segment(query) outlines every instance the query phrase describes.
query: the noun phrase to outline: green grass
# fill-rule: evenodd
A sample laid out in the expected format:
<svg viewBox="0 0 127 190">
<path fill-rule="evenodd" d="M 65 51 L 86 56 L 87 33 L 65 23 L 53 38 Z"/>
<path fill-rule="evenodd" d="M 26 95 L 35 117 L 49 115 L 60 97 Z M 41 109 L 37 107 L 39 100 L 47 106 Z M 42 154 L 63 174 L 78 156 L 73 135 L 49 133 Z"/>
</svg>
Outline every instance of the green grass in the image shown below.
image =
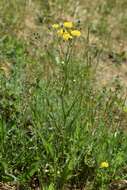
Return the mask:
<svg viewBox="0 0 127 190">
<path fill-rule="evenodd" d="M 124 1 L 119 2 L 113 1 L 103 1 L 106 3 L 96 1 L 91 6 L 87 0 L 85 5 L 81 0 L 78 5 L 79 11 L 75 19 L 74 10 L 69 0 L 63 9 L 64 1 L 52 1 L 48 4 L 44 4 L 39 1 L 35 4 L 41 10 L 35 19 L 37 28 L 33 30 L 34 34 L 27 27 L 23 29 L 25 17 L 23 13 L 28 5 L 19 1 L 12 1 L 12 4 L 8 3 L 1 13 L 3 27 L 1 31 L 0 50 L 1 63 L 0 78 L 0 177 L 0 181 L 4 183 L 10 182 L 13 185 L 18 185 L 20 189 L 34 189 L 34 184 L 45 190 L 64 190 L 77 188 L 81 189 L 96 190 L 104 190 L 108 189 L 110 184 L 117 180 L 120 181 L 127 178 L 126 170 L 127 168 L 127 134 L 125 129 L 127 112 L 125 87 L 117 79 L 110 81 L 110 85 L 104 86 L 98 81 L 97 76 L 99 65 L 104 63 L 105 58 L 110 61 L 106 56 L 113 51 L 115 57 L 116 49 L 112 47 L 112 42 L 117 42 L 116 37 L 113 38 L 110 30 L 108 17 L 120 10 L 124 15 Z M 49 26 L 54 22 L 52 16 L 62 11 L 66 11 L 65 17 L 70 14 L 75 21 L 79 17 L 84 18 L 83 11 L 84 5 L 90 15 L 89 19 L 81 23 L 81 37 L 75 40 L 65 42 L 57 37 Z M 115 58 L 115 62 L 124 63 L 119 51 Z M 95 27 L 92 16 L 92 11 L 96 8 L 97 19 Z M 101 162 L 109 162 L 109 168 L 100 168 Z M 26 35 L 21 38 L 18 34 L 18 28 L 24 31 Z M 120 38 L 125 40 L 124 29 L 124 19 Z M 90 41 L 94 34 L 94 39 L 98 38 L 95 45 Z M 56 15 L 55 19 L 61 22 L 66 19 L 61 18 Z M 4 0 L 3 0 L 0 6 L 6 5 Z M 17 11 L 14 17 L 13 8 Z"/>
</svg>

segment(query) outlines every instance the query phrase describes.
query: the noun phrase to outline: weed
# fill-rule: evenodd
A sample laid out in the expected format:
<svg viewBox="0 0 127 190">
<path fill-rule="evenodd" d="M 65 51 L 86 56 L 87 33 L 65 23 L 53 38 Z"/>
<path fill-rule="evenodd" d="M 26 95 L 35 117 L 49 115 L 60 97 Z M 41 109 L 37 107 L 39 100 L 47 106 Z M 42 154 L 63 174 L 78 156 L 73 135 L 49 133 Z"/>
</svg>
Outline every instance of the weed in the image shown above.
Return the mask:
<svg viewBox="0 0 127 190">
<path fill-rule="evenodd" d="M 11 32 L 4 34 L 0 42 L 0 55 L 3 61 L 0 72 L 0 169 L 0 181 L 5 182 L 10 182 L 15 185 L 19 186 L 19 189 L 33 189 L 38 187 L 45 190 L 58 190 L 79 188 L 106 190 L 111 182 L 120 180 L 124 181 L 126 178 L 126 168 L 127 162 L 126 158 L 127 152 L 127 137 L 121 126 L 126 126 L 126 117 L 122 114 L 126 112 L 126 96 L 124 96 L 124 91 L 118 80 L 115 80 L 111 87 L 100 87 L 96 86 L 96 72 L 105 52 L 104 47 L 99 47 L 90 43 L 93 32 L 89 23 L 85 37 L 84 31 L 80 29 L 80 23 L 74 22 L 69 19 L 65 19 L 66 23 L 62 20 L 60 23 L 53 24 L 49 31 L 48 26 L 46 31 L 50 37 L 47 41 L 47 44 L 36 48 L 34 41 L 24 41 L 24 38 L 20 39 Z M 100 18 L 100 22 L 97 26 L 95 34 L 105 41 L 101 43 L 106 45 L 105 40 L 108 39 L 109 31 L 107 31 L 108 19 Z M 110 4 L 105 0 L 106 4 L 97 9 L 99 14 L 108 15 L 118 6 L 112 0 Z M 11 9 L 4 22 L 13 26 L 20 21 L 14 22 L 14 18 L 9 16 L 14 14 Z M 119 62 L 123 61 L 123 54 L 117 54 L 113 53 L 113 59 Z M 9 72 L 6 75 L 6 69 L 3 69 L 3 63 L 11 63 Z M 51 3 L 47 3 L 48 11 L 51 11 L 54 4 L 52 0 Z M 54 1 L 61 7 L 64 2 Z M 12 3 L 11 8 L 18 6 Z M 4 27 L 2 33 L 6 30 Z M 20 9 L 24 4 L 20 5 Z M 66 7 L 69 7 L 67 2 Z"/>
</svg>

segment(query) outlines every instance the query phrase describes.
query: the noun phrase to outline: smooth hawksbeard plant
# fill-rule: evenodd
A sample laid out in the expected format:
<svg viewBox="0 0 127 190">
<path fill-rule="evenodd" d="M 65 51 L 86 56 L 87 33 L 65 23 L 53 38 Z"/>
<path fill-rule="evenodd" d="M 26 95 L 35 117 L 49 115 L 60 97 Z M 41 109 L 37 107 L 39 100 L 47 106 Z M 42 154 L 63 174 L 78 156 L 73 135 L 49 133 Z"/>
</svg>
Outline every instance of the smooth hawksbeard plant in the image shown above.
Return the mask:
<svg viewBox="0 0 127 190">
<path fill-rule="evenodd" d="M 59 37 L 66 41 L 71 40 L 75 38 L 77 38 L 81 36 L 81 31 L 79 30 L 78 29 L 73 22 L 65 22 L 61 24 L 53 24 L 52 27 L 55 31 L 58 37 Z"/>
</svg>

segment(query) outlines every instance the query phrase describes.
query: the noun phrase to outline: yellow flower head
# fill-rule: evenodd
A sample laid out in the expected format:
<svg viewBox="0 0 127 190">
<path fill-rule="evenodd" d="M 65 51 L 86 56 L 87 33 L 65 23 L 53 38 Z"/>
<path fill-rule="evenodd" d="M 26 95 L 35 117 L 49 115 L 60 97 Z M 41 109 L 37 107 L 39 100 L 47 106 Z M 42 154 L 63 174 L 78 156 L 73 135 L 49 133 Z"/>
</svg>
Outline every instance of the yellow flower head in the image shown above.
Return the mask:
<svg viewBox="0 0 127 190">
<path fill-rule="evenodd" d="M 67 41 L 67 40 L 72 39 L 72 37 L 68 32 L 64 32 L 62 38 L 63 36 L 63 39 Z"/>
<path fill-rule="evenodd" d="M 105 162 L 101 162 L 100 167 L 101 168 L 108 168 L 109 167 L 109 163 L 107 161 Z"/>
<path fill-rule="evenodd" d="M 60 36 L 62 36 L 64 32 L 64 31 L 65 30 L 61 29 L 57 31 L 57 34 Z"/>
<path fill-rule="evenodd" d="M 78 30 L 72 30 L 71 33 L 72 36 L 76 36 L 77 37 L 81 36 L 81 32 Z"/>
<path fill-rule="evenodd" d="M 53 23 L 52 28 L 57 29 L 59 28 L 59 24 L 54 24 Z"/>
<path fill-rule="evenodd" d="M 71 22 L 64 22 L 63 26 L 64 24 L 64 27 L 68 28 L 72 28 L 73 27 L 73 23 Z"/>
</svg>

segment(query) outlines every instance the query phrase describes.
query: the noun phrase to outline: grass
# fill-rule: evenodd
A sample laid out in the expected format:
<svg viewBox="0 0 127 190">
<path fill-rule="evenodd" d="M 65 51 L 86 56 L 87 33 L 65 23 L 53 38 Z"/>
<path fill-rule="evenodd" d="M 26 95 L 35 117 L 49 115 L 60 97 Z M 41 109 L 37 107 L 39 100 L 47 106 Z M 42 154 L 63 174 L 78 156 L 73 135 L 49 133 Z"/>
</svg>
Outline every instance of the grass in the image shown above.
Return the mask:
<svg viewBox="0 0 127 190">
<path fill-rule="evenodd" d="M 6 3 L 4 0 L 0 2 L 1 16 L 1 25 L 0 56 L 1 60 L 0 65 L 0 165 L 0 181 L 15 186 L 19 189 L 24 189 L 63 190 L 73 189 L 104 190 L 126 185 L 127 173 L 127 139 L 126 124 L 127 120 L 126 93 L 126 72 L 123 77 L 119 76 L 122 67 L 126 61 L 126 56 L 124 40 L 126 39 L 126 1 L 99 1 L 97 0 L 92 3 L 87 0 L 78 2 L 72 6 L 72 1 L 44 1 L 29 2 L 14 0 Z M 68 20 L 78 24 L 79 17 L 81 22 L 77 30 L 81 30 L 81 37 L 65 41 L 57 36 L 55 32 L 50 25 Z M 104 163 L 108 163 L 108 167 L 100 167 Z M 119 41 L 123 46 L 121 50 L 118 46 Z M 112 78 L 112 69 L 114 72 L 114 78 Z M 110 75 L 108 80 L 106 73 Z M 116 28 L 112 32 L 112 27 Z"/>
</svg>

